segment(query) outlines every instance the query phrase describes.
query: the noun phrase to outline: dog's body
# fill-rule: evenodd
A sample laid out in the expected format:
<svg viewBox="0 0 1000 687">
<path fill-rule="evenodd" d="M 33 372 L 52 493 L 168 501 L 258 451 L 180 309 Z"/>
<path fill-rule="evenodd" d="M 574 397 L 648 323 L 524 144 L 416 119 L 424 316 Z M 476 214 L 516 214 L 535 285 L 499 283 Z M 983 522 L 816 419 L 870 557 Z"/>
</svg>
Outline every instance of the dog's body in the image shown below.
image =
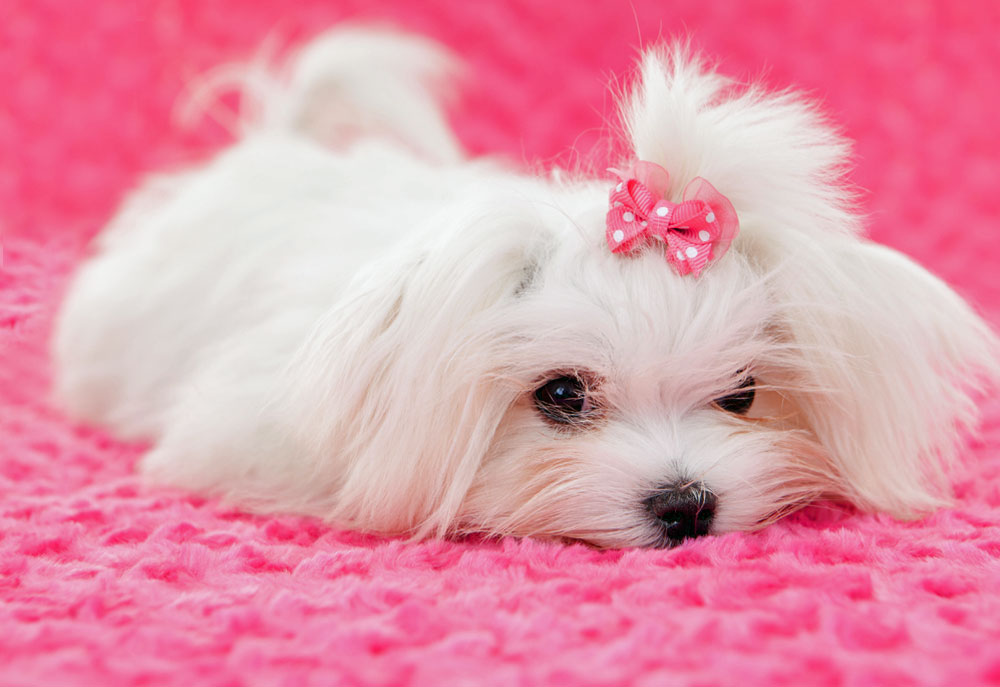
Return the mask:
<svg viewBox="0 0 1000 687">
<path fill-rule="evenodd" d="M 967 384 L 996 373 L 996 338 L 947 287 L 897 253 L 863 242 L 837 176 L 845 150 L 808 108 L 789 96 L 726 95 L 726 84 L 677 53 L 650 53 L 625 116 L 637 157 L 661 163 L 676 177 L 675 194 L 694 176 L 706 177 L 733 201 L 742 228 L 731 250 L 699 277 L 676 275 L 656 248 L 628 258 L 611 254 L 603 240 L 609 181 L 528 177 L 486 161 L 464 161 L 426 85 L 446 67 L 440 52 L 418 40 L 361 32 L 340 32 L 314 42 L 287 80 L 267 84 L 255 128 L 205 168 L 153 182 L 125 208 L 71 287 L 56 333 L 57 395 L 79 418 L 108 425 L 124 437 L 153 440 L 142 470 L 154 480 L 221 495 L 251 507 L 303 512 L 367 530 L 424 535 L 474 531 L 573 537 L 604 546 L 666 544 L 681 538 L 671 520 L 688 516 L 678 494 L 697 493 L 690 537 L 704 532 L 752 528 L 820 494 L 848 498 L 860 506 L 909 516 L 940 501 L 934 494 L 960 425 L 972 420 Z M 552 408 L 551 383 L 579 384 L 579 406 Z M 736 397 L 750 379 L 749 409 L 712 401 Z"/>
</svg>

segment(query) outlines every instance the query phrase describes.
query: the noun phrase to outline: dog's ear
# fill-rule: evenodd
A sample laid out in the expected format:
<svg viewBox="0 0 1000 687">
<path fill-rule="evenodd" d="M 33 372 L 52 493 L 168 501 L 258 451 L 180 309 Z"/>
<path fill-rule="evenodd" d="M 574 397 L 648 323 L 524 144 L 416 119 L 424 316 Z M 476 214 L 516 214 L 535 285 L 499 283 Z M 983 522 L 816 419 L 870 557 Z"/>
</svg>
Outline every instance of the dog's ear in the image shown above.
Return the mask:
<svg viewBox="0 0 1000 687">
<path fill-rule="evenodd" d="M 960 429 L 968 428 L 978 415 L 971 394 L 983 382 L 1000 376 L 1000 347 L 993 332 L 950 287 L 898 252 L 844 234 L 817 237 L 806 232 L 775 233 L 760 237 L 755 258 L 766 264 L 780 308 L 780 330 L 787 337 L 798 379 L 787 392 L 829 454 L 841 478 L 840 493 L 862 508 L 908 517 L 941 503 L 948 490 L 945 469 L 954 455 Z"/>
<path fill-rule="evenodd" d="M 413 229 L 414 239 L 363 270 L 353 281 L 344 300 L 331 309 L 289 370 L 284 389 L 275 405 L 324 473 L 340 475 L 330 516 L 337 521 L 386 532 L 445 533 L 460 506 L 498 425 L 519 391 L 493 372 L 502 359 L 492 353 L 497 322 L 506 306 L 515 303 L 541 259 L 546 229 L 532 212 L 509 205 L 503 208 L 460 208 L 429 219 Z"/>
</svg>

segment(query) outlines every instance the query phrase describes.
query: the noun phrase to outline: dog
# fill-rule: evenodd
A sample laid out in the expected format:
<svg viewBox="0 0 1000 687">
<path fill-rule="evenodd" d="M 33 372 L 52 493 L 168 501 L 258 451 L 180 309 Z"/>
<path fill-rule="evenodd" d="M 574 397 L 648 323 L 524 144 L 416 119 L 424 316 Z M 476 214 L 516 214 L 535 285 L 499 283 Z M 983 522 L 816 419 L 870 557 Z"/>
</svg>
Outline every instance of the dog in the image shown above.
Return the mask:
<svg viewBox="0 0 1000 687">
<path fill-rule="evenodd" d="M 759 528 L 818 498 L 844 500 L 861 509 L 909 519 L 948 502 L 947 471 L 963 429 L 975 423 L 975 392 L 998 378 L 998 337 L 951 289 L 905 256 L 868 241 L 843 173 L 848 147 L 814 107 L 798 95 L 737 86 L 681 44 L 647 49 L 620 107 L 628 151 L 607 175 L 563 171 L 532 176 L 490 159 L 467 159 L 447 123 L 439 94 L 456 69 L 453 57 L 427 40 L 380 30 L 341 27 L 316 38 L 279 70 L 247 69 L 243 79 L 250 112 L 239 140 L 201 167 L 151 179 L 125 203 L 71 283 L 53 335 L 56 398 L 73 417 L 152 444 L 139 468 L 149 482 L 208 494 L 257 512 L 300 513 L 356 530 L 420 538 L 478 533 L 578 540 L 599 547 L 665 547 L 701 535 Z"/>
</svg>

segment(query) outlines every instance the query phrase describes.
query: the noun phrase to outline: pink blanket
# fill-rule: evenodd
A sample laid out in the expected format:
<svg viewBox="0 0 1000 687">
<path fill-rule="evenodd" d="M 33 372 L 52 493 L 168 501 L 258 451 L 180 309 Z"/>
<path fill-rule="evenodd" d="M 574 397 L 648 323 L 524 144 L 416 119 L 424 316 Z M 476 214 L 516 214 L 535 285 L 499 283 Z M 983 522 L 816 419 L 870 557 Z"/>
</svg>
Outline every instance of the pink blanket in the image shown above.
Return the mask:
<svg viewBox="0 0 1000 687">
<path fill-rule="evenodd" d="M 474 152 L 502 153 L 524 163 L 600 159 L 613 110 L 608 77 L 625 74 L 639 40 L 688 33 L 732 75 L 808 89 L 857 143 L 855 181 L 870 192 L 863 199 L 875 238 L 913 255 L 968 296 L 994 324 L 1000 322 L 1000 11 L 996 2 L 731 2 L 634 0 L 626 2 L 414 0 L 104 0 L 8 0 L 0 13 L 0 226 L 4 230 L 0 309 L 0 685 L 715 685 L 1000 685 L 1000 401 L 985 400 L 982 437 L 967 441 L 965 466 L 955 475 L 957 505 L 918 522 L 904 523 L 826 505 L 815 506 L 762 532 L 702 539 L 669 551 L 612 551 L 525 541 L 408 544 L 352 534 L 300 519 L 251 517 L 187 495 L 141 489 L 131 469 L 140 450 L 68 422 L 46 400 L 49 370 L 44 342 L 67 275 L 121 197 L 146 171 L 179 166 L 222 146 L 228 134 L 215 122 L 182 129 L 172 121 L 175 103 L 193 78 L 218 63 L 246 57 L 269 36 L 286 45 L 345 18 L 376 19 L 438 37 L 468 60 L 471 75 L 456 120 L 462 139 Z"/>
</svg>

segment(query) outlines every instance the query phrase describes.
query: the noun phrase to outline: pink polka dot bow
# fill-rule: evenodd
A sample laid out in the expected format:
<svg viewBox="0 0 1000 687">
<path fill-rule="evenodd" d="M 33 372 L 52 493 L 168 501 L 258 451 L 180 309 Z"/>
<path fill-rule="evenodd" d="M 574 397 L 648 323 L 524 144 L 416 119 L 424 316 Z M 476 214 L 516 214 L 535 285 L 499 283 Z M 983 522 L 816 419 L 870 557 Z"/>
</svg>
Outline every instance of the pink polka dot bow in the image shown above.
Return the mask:
<svg viewBox="0 0 1000 687">
<path fill-rule="evenodd" d="M 738 217 L 730 201 L 700 176 L 692 180 L 684 190 L 682 202 L 675 204 L 665 199 L 669 186 L 669 173 L 654 162 L 637 161 L 626 172 L 611 169 L 621 180 L 610 192 L 610 208 L 607 214 L 607 242 L 613 253 L 633 253 L 657 241 L 665 243 L 667 260 L 680 275 L 692 274 L 697 277 L 707 265 L 724 254 L 739 231 Z"/>
</svg>

